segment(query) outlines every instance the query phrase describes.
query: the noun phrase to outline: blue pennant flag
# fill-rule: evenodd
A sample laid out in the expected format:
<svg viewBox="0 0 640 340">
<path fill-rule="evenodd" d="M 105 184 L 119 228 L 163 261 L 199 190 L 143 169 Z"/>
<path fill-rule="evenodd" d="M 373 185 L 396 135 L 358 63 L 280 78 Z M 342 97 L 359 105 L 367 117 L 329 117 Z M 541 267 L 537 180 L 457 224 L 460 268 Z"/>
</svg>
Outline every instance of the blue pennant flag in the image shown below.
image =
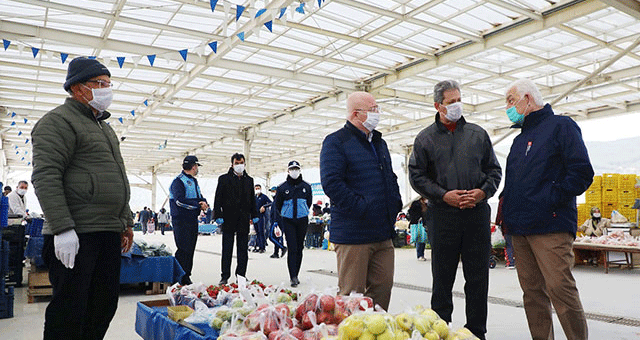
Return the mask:
<svg viewBox="0 0 640 340">
<path fill-rule="evenodd" d="M 11 115 L 12 118 L 16 116 L 16 113 L 14 112 L 12 112 Z"/>
<path fill-rule="evenodd" d="M 66 53 L 60 53 L 61 60 L 63 64 L 65 63 L 68 56 L 68 54 Z"/>
<path fill-rule="evenodd" d="M 148 100 L 146 100 L 143 102 L 145 106 L 148 106 Z"/>
<path fill-rule="evenodd" d="M 265 27 L 267 27 L 270 32 L 272 32 L 272 21 L 268 21 L 264 23 Z"/>
<path fill-rule="evenodd" d="M 23 157 L 22 156 L 21 161 L 24 161 L 25 158 Z"/>
<path fill-rule="evenodd" d="M 242 41 L 244 42 L 245 38 L 245 33 L 243 32 L 241 32 L 237 34 L 238 38 Z"/>
<path fill-rule="evenodd" d="M 15 146 L 15 149 L 18 149 L 18 146 Z"/>
<path fill-rule="evenodd" d="M 217 53 L 217 41 L 213 41 L 215 42 L 212 42 L 208 44 L 211 49 L 212 49 L 214 53 Z"/>
<path fill-rule="evenodd" d="M 25 144 L 28 144 L 29 143 L 29 139 L 26 139 Z"/>
<path fill-rule="evenodd" d="M 19 131 L 18 136 L 21 136 L 22 135 L 22 131 Z"/>
<path fill-rule="evenodd" d="M 94 60 L 98 57 L 94 56 L 89 56 L 86 58 L 93 60 Z"/>
<path fill-rule="evenodd" d="M 216 5 L 218 1 L 219 0 L 210 0 L 210 3 L 212 12 L 216 11 L 215 10 Z"/>
<path fill-rule="evenodd" d="M 244 12 L 245 8 L 244 6 L 238 5 L 237 4 L 236 13 L 236 21 L 238 21 L 243 12 Z"/>
<path fill-rule="evenodd" d="M 179 52 L 182 57 L 184 61 L 186 61 L 187 57 L 188 50 L 186 49 L 182 49 L 184 50 L 180 50 Z"/>
<path fill-rule="evenodd" d="M 258 10 L 255 16 L 255 18 L 257 18 L 261 15 L 266 12 L 266 9 L 263 8 L 263 9 Z"/>
<path fill-rule="evenodd" d="M 120 117 L 117 119 L 121 122 L 119 123 L 123 123 L 123 119 L 124 118 Z"/>
<path fill-rule="evenodd" d="M 116 58 L 120 68 L 122 68 L 125 60 L 125 57 L 118 57 Z"/>
<path fill-rule="evenodd" d="M 13 126 L 17 125 L 16 124 L 14 120 L 10 125 Z"/>
<path fill-rule="evenodd" d="M 153 54 L 151 55 L 147 55 L 147 57 L 151 66 L 153 66 L 156 56 L 157 55 Z"/>
<path fill-rule="evenodd" d="M 35 59 L 36 57 L 37 56 L 40 49 L 39 48 L 31 47 L 33 56 Z"/>
<path fill-rule="evenodd" d="M 287 9 L 286 7 L 280 9 L 280 14 L 278 18 L 278 19 L 282 18 L 282 17 L 285 13 Z"/>
<path fill-rule="evenodd" d="M 130 111 L 131 115 L 135 117 L 135 110 L 132 110 Z"/>
<path fill-rule="evenodd" d="M 11 41 L 4 39 L 3 40 L 3 44 L 5 52 L 10 45 L 11 43 Z"/>
<path fill-rule="evenodd" d="M 24 118 L 24 122 L 25 124 L 29 121 L 28 120 L 27 118 Z"/>
<path fill-rule="evenodd" d="M 19 151 L 16 151 L 16 154 L 19 155 Z"/>
<path fill-rule="evenodd" d="M 28 150 L 25 150 L 25 155 L 28 154 Z"/>
<path fill-rule="evenodd" d="M 297 12 L 303 14 L 305 14 L 304 7 L 305 3 L 303 2 L 294 10 Z"/>
<path fill-rule="evenodd" d="M 28 162 L 27 164 L 28 166 L 31 165 L 31 162 Z"/>
<path fill-rule="evenodd" d="M 322 1 L 322 0 L 318 0 L 318 6 L 320 9 Z"/>
</svg>

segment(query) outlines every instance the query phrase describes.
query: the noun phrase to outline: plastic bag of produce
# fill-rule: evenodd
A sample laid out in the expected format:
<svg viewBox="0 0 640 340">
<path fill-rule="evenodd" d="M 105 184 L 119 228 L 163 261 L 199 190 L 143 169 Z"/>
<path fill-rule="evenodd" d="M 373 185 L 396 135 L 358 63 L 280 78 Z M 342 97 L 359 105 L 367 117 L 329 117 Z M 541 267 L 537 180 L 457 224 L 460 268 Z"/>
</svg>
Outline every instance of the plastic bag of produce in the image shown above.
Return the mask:
<svg viewBox="0 0 640 340">
<path fill-rule="evenodd" d="M 355 313 L 343 320 L 338 327 L 338 340 L 353 340 L 357 339 L 380 340 L 395 340 L 398 332 L 404 332 L 397 327 L 394 317 L 388 313 L 367 311 Z"/>
</svg>

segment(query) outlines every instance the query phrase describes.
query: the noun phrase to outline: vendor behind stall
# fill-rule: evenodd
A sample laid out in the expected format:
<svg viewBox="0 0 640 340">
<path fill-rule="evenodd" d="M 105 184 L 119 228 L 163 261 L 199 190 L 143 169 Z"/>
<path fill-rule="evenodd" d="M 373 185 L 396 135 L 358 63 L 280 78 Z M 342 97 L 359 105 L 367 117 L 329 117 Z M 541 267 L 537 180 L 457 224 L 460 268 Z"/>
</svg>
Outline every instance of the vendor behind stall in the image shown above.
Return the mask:
<svg viewBox="0 0 640 340">
<path fill-rule="evenodd" d="M 600 210 L 598 207 L 592 207 L 590 211 L 591 218 L 586 220 L 582 226 L 578 227 L 578 232 L 582 232 L 586 236 L 590 236 L 598 237 L 603 235 L 606 229 L 611 227 L 611 223 L 610 219 L 602 218 Z"/>
</svg>

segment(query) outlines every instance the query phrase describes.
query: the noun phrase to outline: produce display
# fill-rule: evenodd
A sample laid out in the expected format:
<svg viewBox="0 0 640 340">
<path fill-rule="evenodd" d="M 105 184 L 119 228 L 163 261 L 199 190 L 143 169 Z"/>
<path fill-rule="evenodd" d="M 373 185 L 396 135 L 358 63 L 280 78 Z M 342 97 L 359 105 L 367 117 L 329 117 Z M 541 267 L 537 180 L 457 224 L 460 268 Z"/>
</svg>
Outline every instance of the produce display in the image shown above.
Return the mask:
<svg viewBox="0 0 640 340">
<path fill-rule="evenodd" d="M 614 231 L 608 235 L 604 235 L 599 237 L 593 237 L 585 236 L 576 238 L 575 242 L 580 243 L 585 243 L 602 245 L 623 246 L 636 247 L 640 247 L 640 240 L 636 237 L 628 235 L 621 231 Z"/>
</svg>

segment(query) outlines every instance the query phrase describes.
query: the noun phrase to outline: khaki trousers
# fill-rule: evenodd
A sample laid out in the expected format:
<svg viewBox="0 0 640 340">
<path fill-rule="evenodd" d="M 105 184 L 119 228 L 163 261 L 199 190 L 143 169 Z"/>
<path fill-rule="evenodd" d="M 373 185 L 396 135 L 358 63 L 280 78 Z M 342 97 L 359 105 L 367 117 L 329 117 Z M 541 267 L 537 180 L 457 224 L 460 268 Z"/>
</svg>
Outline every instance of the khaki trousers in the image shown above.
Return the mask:
<svg viewBox="0 0 640 340">
<path fill-rule="evenodd" d="M 391 239 L 382 242 L 352 245 L 350 244 L 335 244 L 335 249 L 337 257 L 337 266 L 339 278 L 338 282 L 340 295 L 348 295 L 352 292 L 363 293 L 364 295 L 372 298 L 375 304 L 380 305 L 384 310 L 388 310 L 393 283 L 394 269 L 394 247 Z"/>
<path fill-rule="evenodd" d="M 572 249 L 573 237 L 567 233 L 554 233 L 550 234 L 522 236 L 514 235 L 512 237 L 518 277 L 523 293 L 523 301 L 532 339 L 537 340 L 545 340 L 554 339 L 551 305 L 555 308 L 560 323 L 568 340 L 588 340 L 588 331 L 584 312 L 574 278 L 571 272 L 574 262 L 574 255 Z"/>
</svg>

